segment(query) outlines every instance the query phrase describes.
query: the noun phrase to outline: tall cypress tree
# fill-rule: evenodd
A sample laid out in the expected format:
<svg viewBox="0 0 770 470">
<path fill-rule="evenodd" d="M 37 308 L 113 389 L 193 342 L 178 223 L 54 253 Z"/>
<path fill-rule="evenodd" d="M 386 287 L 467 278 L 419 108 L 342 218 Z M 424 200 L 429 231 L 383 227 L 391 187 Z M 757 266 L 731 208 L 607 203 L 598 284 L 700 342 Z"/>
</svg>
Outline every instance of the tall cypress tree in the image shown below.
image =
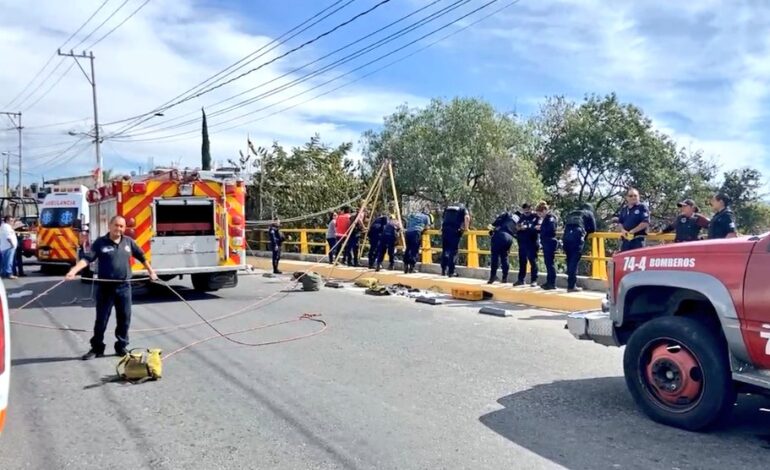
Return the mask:
<svg viewBox="0 0 770 470">
<path fill-rule="evenodd" d="M 202 170 L 211 170 L 211 164 L 210 145 L 207 126 L 207 121 L 205 112 L 203 108 L 201 108 L 202 112 L 202 146 L 201 150 L 202 166 Z"/>
</svg>

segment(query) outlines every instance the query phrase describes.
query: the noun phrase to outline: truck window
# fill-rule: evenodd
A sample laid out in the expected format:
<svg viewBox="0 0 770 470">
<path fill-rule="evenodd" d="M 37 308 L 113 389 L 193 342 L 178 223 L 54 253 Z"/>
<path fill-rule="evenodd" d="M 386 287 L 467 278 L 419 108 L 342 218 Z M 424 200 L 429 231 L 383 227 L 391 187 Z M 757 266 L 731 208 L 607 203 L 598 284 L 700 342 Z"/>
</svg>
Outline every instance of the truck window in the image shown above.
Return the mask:
<svg viewBox="0 0 770 470">
<path fill-rule="evenodd" d="M 214 200 L 193 198 L 186 199 L 178 198 L 166 200 L 156 200 L 155 210 L 156 236 L 211 236 L 215 234 L 214 224 L 215 214 Z"/>
<path fill-rule="evenodd" d="M 44 228 L 59 228 L 72 227 L 74 222 L 78 219 L 78 208 L 45 208 L 41 211 L 40 218 L 40 226 Z"/>
</svg>

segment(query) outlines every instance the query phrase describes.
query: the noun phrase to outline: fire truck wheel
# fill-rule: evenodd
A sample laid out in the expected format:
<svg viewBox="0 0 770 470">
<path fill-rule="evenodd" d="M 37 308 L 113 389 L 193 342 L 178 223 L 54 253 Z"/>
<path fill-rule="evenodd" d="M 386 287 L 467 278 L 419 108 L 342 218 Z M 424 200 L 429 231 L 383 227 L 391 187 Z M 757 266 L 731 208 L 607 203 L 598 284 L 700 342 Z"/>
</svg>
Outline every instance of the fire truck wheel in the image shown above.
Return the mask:
<svg viewBox="0 0 770 470">
<path fill-rule="evenodd" d="M 210 278 L 208 274 L 192 274 L 191 278 L 194 289 L 201 292 L 210 292 L 217 291 L 218 289 L 210 287 Z"/>
<path fill-rule="evenodd" d="M 714 330 L 695 318 L 679 317 L 661 317 L 649 321 L 637 329 L 629 340 L 624 353 L 624 370 L 627 387 L 639 407 L 653 420 L 665 424 L 693 431 L 702 430 L 718 424 L 732 409 L 736 399 L 736 390 L 732 381 L 727 348 L 724 339 Z"/>
</svg>

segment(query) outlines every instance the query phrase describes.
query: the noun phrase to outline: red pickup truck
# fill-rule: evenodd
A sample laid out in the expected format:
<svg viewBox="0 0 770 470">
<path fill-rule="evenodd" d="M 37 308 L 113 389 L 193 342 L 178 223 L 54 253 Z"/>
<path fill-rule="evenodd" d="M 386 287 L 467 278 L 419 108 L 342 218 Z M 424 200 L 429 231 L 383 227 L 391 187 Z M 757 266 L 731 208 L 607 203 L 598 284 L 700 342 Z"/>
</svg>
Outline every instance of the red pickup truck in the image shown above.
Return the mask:
<svg viewBox="0 0 770 470">
<path fill-rule="evenodd" d="M 576 338 L 590 340 L 608 346 L 625 346 L 623 365 L 627 387 L 639 407 L 653 420 L 689 430 L 701 430 L 716 424 L 730 412 L 736 400 L 736 394 L 748 392 L 770 394 L 770 234 L 758 236 L 665 245 L 617 253 L 608 266 L 608 294 L 601 311 L 571 314 L 568 318 L 568 329 Z"/>
</svg>

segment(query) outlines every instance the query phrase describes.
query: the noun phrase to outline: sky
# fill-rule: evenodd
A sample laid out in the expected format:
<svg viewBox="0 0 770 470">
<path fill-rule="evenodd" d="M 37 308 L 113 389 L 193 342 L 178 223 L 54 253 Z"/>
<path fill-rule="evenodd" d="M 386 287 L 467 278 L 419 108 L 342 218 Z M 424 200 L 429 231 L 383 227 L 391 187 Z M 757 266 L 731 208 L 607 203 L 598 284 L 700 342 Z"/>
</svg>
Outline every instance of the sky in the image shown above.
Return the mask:
<svg viewBox="0 0 770 470">
<path fill-rule="evenodd" d="M 703 150 L 726 170 L 750 165 L 770 174 L 767 104 L 770 89 L 770 2 L 700 0 L 696 2 L 632 1 L 560 0 L 490 0 L 256 0 L 89 0 L 21 2 L 17 0 L 0 0 L 0 55 L 4 65 L 0 74 L 0 111 L 23 112 L 23 177 L 25 181 L 89 173 L 97 166 L 92 138 L 93 114 L 90 85 L 73 58 L 56 56 L 56 49 L 94 52 L 104 168 L 119 172 L 146 170 L 149 164 L 198 167 L 200 160 L 200 109 L 207 109 L 213 161 L 222 163 L 246 150 L 247 135 L 257 145 L 299 146 L 317 132 L 326 144 L 354 143 L 354 156 L 359 155 L 361 132 L 380 127 L 383 118 L 405 103 L 418 108 L 434 97 L 472 96 L 488 100 L 502 112 L 514 111 L 524 118 L 536 112 L 546 96 L 563 95 L 579 101 L 587 94 L 617 93 L 621 100 L 641 107 L 659 129 L 670 134 L 681 145 Z M 17 135 L 6 118 L 0 115 L 0 152 L 10 152 L 11 183 L 18 180 Z M 187 91 L 246 57 L 239 68 L 214 78 L 232 81 L 194 97 Z M 337 29 L 298 50 L 291 50 L 339 25 Z M 389 43 L 380 40 L 411 26 Z M 125 119 L 144 115 L 149 119 L 138 124 Z M 156 116 L 155 111 L 167 103 L 175 104 Z M 79 61 L 89 73 L 89 61 Z M 314 16 L 323 9 L 329 17 Z"/>
</svg>

